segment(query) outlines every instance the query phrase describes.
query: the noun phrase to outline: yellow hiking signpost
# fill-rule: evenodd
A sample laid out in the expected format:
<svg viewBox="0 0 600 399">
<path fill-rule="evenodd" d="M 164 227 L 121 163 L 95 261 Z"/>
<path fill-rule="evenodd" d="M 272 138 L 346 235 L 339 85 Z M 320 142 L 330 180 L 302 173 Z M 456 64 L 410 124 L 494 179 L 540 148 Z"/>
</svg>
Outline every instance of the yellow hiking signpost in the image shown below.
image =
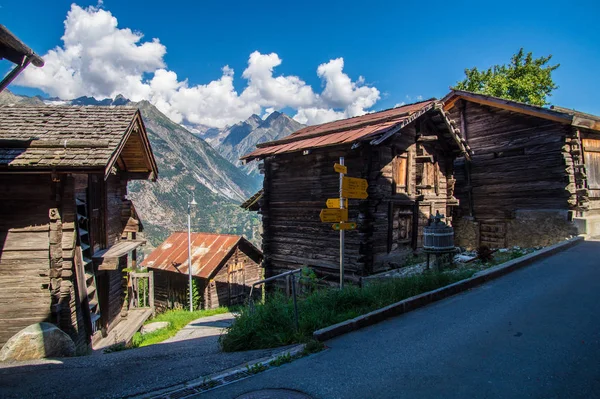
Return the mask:
<svg viewBox="0 0 600 399">
<path fill-rule="evenodd" d="M 348 217 L 348 209 L 322 209 L 320 213 L 320 218 L 322 222 L 342 222 L 347 221 Z"/>
<path fill-rule="evenodd" d="M 332 224 L 333 230 L 339 231 L 340 237 L 340 289 L 343 289 L 344 283 L 344 236 L 345 230 L 353 230 L 357 228 L 356 222 L 348 222 L 348 199 L 366 199 L 368 196 L 367 192 L 368 184 L 366 179 L 348 177 L 344 176 L 347 172 L 347 168 L 344 164 L 344 157 L 340 157 L 339 163 L 334 163 L 334 171 L 339 173 L 339 198 L 329 198 L 326 202 L 327 209 L 322 209 L 320 213 L 320 218 L 322 222 L 336 222 Z"/>
<path fill-rule="evenodd" d="M 353 178 L 344 176 L 342 182 L 342 188 L 341 192 L 343 198 L 360 199 L 365 199 L 369 196 L 366 191 L 368 187 L 367 179 Z"/>
<path fill-rule="evenodd" d="M 329 198 L 328 200 L 327 198 L 326 204 L 327 208 L 334 208 L 339 209 L 340 207 L 340 199 L 338 198 Z M 348 198 L 344 199 L 344 207 L 342 208 L 348 208 Z"/>
<path fill-rule="evenodd" d="M 336 163 L 335 165 L 334 163 L 334 168 L 335 172 L 342 173 L 342 174 L 346 174 L 347 172 L 347 167 L 341 164 Z"/>
</svg>

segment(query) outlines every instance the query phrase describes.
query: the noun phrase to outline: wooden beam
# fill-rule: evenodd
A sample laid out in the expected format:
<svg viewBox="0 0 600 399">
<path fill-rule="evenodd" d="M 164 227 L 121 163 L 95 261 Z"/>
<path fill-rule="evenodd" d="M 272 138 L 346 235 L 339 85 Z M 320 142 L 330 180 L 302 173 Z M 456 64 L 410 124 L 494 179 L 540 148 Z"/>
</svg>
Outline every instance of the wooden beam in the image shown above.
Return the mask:
<svg viewBox="0 0 600 399">
<path fill-rule="evenodd" d="M 499 108 L 518 113 L 567 124 L 571 124 L 572 117 L 568 115 L 541 108 L 537 108 L 523 104 L 523 105 L 507 100 L 500 99 L 492 97 L 486 97 L 475 95 L 458 95 L 456 99 L 451 100 L 444 105 L 444 111 L 452 108 L 457 99 L 461 99 L 483 105 Z"/>
</svg>

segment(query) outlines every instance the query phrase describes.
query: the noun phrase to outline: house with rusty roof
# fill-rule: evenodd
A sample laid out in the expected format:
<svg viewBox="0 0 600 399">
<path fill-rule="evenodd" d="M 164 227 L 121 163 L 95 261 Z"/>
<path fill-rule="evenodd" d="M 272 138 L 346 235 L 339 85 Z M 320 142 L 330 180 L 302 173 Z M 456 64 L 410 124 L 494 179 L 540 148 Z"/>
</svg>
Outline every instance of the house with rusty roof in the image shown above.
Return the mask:
<svg viewBox="0 0 600 399">
<path fill-rule="evenodd" d="M 136 249 L 145 242 L 135 237 L 142 227 L 127 196 L 127 181 L 138 179 L 157 179 L 158 170 L 140 113 L 136 108 L 125 107 L 27 106 L 1 106 L 0 111 L 0 345 L 26 326 L 43 321 L 52 322 L 70 335 L 81 351 L 119 324 L 124 303 L 123 268 L 136 261 Z"/>
<path fill-rule="evenodd" d="M 459 159 L 455 164 L 456 196 L 461 203 L 455 210 L 454 224 L 457 244 L 469 247 L 485 246 L 496 248 L 517 246 L 528 247 L 552 244 L 576 233 L 600 235 L 600 117 L 554 106 L 550 108 L 535 106 L 476 93 L 454 90 L 443 99 L 444 111 L 454 120 L 461 135 L 473 151 L 471 159 Z"/>
<path fill-rule="evenodd" d="M 470 157 L 470 150 L 438 100 L 428 100 L 362 116 L 304 128 L 281 140 L 259 144 L 257 149 L 241 158 L 246 161 L 259 160 L 264 174 L 263 191 L 244 205 L 250 209 L 259 208 L 263 223 L 263 241 L 264 265 L 267 277 L 304 265 L 310 266 L 320 275 L 337 281 L 339 273 L 339 238 L 331 223 L 322 223 L 319 216 L 328 199 L 340 198 L 340 175 L 334 171 L 334 164 L 344 157 L 348 177 L 366 179 L 368 198 L 348 200 L 348 219 L 356 224 L 356 228 L 345 232 L 345 278 L 356 281 L 363 276 L 401 265 L 406 257 L 422 245 L 422 230 L 431 216 L 437 213 L 449 215 L 458 202 L 454 195 L 453 163 L 457 157 Z"/>
<path fill-rule="evenodd" d="M 191 251 L 191 273 L 197 287 L 200 303 L 194 303 L 194 308 L 208 309 L 238 304 L 242 304 L 247 298 L 253 283 L 262 279 L 263 271 L 261 264 L 262 252 L 242 236 L 210 233 L 191 233 L 190 247 Z M 155 306 L 160 310 L 179 308 L 187 308 L 189 303 L 188 294 L 190 263 L 188 257 L 188 232 L 174 232 L 145 259 L 140 265 L 154 271 L 154 282 Z"/>
</svg>

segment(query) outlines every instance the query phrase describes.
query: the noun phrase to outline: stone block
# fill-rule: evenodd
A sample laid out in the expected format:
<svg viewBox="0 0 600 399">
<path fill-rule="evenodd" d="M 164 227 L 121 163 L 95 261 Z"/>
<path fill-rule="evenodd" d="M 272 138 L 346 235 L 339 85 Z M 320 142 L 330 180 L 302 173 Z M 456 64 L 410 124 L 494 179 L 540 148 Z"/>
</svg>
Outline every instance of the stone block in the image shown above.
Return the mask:
<svg viewBox="0 0 600 399">
<path fill-rule="evenodd" d="M 71 338 L 64 332 L 54 325 L 50 323 L 41 322 L 36 324 L 31 325 L 20 331 L 8 340 L 0 351 L 0 361 L 19 361 L 55 357 L 70 357 L 75 355 L 75 345 Z"/>
</svg>

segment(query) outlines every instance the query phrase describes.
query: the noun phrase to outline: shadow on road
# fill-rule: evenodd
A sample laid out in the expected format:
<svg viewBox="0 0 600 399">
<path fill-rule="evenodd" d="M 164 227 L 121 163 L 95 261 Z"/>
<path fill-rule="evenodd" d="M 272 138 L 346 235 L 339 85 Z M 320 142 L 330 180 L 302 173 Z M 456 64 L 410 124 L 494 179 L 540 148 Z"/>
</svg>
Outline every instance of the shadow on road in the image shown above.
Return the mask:
<svg viewBox="0 0 600 399">
<path fill-rule="evenodd" d="M 210 336 L 169 343 L 165 343 L 96 356 L 9 363 L 0 363 L 0 396 L 4 398 L 38 398 L 42 396 L 66 398 L 119 398 L 155 390 L 174 385 L 239 365 L 251 360 L 271 355 L 280 349 L 261 350 L 231 353 L 221 352 L 218 346 L 218 334 Z"/>
</svg>

